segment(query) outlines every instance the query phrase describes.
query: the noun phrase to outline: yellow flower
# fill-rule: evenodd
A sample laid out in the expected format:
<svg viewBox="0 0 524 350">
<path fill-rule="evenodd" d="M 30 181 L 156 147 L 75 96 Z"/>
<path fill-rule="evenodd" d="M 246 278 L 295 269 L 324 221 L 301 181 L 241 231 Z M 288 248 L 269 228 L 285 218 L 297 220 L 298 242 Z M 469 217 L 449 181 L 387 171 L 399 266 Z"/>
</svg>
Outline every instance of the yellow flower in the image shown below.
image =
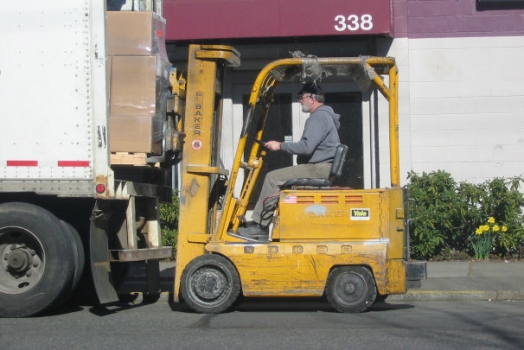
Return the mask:
<svg viewBox="0 0 524 350">
<path fill-rule="evenodd" d="M 501 229 L 500 228 L 498 225 L 494 225 L 493 227 L 493 231 L 496 232 L 497 232 Z"/>
<path fill-rule="evenodd" d="M 494 217 L 490 217 L 487 222 L 492 224 L 495 223 L 495 218 Z"/>
<path fill-rule="evenodd" d="M 502 232 L 507 232 L 508 228 L 506 226 L 502 226 Z"/>
<path fill-rule="evenodd" d="M 475 232 L 477 235 L 481 235 L 483 232 L 483 231 L 480 226 L 479 228 L 477 228 Z"/>
</svg>

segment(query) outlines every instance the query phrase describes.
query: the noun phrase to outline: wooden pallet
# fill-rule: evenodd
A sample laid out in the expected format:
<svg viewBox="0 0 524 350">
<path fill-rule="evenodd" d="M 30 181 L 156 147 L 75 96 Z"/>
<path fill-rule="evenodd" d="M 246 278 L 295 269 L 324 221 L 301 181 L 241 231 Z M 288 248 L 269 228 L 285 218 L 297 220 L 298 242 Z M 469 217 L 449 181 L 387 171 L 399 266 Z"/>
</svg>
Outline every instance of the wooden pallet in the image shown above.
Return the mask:
<svg viewBox="0 0 524 350">
<path fill-rule="evenodd" d="M 147 162 L 147 153 L 138 153 L 118 152 L 114 152 L 116 153 L 111 153 L 110 160 L 111 165 L 125 165 L 144 166 L 148 165 Z"/>
</svg>

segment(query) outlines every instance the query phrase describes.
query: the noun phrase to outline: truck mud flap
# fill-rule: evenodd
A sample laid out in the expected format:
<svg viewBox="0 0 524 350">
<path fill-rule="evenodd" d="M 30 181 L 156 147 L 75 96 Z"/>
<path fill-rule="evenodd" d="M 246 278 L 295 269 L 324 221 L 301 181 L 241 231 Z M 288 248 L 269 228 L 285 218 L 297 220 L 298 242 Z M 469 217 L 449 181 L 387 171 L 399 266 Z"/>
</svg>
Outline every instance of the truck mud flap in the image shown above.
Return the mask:
<svg viewBox="0 0 524 350">
<path fill-rule="evenodd" d="M 95 289 L 100 303 L 103 304 L 118 302 L 119 298 L 112 281 L 111 273 L 110 256 L 108 246 L 108 240 L 106 230 L 97 226 L 101 222 L 98 220 L 91 220 L 90 237 L 90 256 L 92 277 Z"/>
</svg>

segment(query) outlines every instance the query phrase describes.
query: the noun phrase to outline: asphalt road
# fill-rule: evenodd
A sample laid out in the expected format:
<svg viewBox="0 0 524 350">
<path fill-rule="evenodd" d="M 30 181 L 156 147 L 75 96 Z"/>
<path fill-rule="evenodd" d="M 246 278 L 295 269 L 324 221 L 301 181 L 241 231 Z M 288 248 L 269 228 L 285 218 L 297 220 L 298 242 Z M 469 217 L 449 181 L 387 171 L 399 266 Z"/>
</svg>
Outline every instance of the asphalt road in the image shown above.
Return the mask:
<svg viewBox="0 0 524 350">
<path fill-rule="evenodd" d="M 320 300 L 285 301 L 263 300 L 248 300 L 241 304 L 234 312 L 216 315 L 205 315 L 192 313 L 182 305 L 160 300 L 155 303 L 133 305 L 121 303 L 106 307 L 86 306 L 60 309 L 57 313 L 26 319 L 0 319 L 0 348 L 7 349 L 125 349 L 325 349 L 521 349 L 524 342 L 524 301 L 436 301 L 390 302 L 377 304 L 368 312 L 361 314 L 342 314 L 333 312 L 327 304 Z"/>
</svg>

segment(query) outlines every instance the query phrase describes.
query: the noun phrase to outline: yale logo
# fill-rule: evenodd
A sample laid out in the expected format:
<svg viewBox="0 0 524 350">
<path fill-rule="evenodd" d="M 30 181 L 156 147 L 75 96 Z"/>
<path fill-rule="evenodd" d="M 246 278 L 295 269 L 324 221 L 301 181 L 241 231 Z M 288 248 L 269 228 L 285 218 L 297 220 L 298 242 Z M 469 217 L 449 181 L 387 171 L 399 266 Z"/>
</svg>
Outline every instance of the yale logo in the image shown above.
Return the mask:
<svg viewBox="0 0 524 350">
<path fill-rule="evenodd" d="M 368 208 L 354 208 L 352 209 L 351 210 L 350 219 L 353 220 L 370 220 L 370 209 Z"/>
</svg>

